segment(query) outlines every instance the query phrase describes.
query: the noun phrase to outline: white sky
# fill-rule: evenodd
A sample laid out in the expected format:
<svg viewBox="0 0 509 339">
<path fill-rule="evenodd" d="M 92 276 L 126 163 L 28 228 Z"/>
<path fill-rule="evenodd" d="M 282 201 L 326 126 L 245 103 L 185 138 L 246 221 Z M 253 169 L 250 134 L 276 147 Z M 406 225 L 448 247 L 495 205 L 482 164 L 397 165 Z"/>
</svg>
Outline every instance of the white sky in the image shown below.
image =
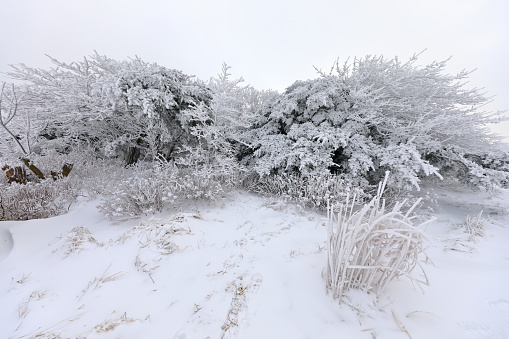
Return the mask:
<svg viewBox="0 0 509 339">
<path fill-rule="evenodd" d="M 463 69 L 478 69 L 470 77 L 471 87 L 484 87 L 490 95 L 497 95 L 489 110 L 509 110 L 509 0 L 349 0 L 315 0 L 311 1 L 295 0 L 180 0 L 43 0 L 0 0 L 0 72 L 9 71 L 8 64 L 24 63 L 31 66 L 47 68 L 51 65 L 44 54 L 48 54 L 62 61 L 68 62 L 78 60 L 94 51 L 115 59 L 124 59 L 137 55 L 146 61 L 157 63 L 206 80 L 218 72 L 223 61 L 232 66 L 232 76 L 243 76 L 246 82 L 257 88 L 283 90 L 295 81 L 316 77 L 313 66 L 327 70 L 338 57 L 341 63 L 349 57 L 360 57 L 370 54 L 382 54 L 389 58 L 396 56 L 407 60 L 412 54 L 428 49 L 421 58 L 421 64 L 454 56 L 449 64 L 449 73 L 455 73 Z M 506 124 L 504 134 L 509 134 L 509 124 Z M 0 81 L 9 80 L 0 74 Z"/>
</svg>

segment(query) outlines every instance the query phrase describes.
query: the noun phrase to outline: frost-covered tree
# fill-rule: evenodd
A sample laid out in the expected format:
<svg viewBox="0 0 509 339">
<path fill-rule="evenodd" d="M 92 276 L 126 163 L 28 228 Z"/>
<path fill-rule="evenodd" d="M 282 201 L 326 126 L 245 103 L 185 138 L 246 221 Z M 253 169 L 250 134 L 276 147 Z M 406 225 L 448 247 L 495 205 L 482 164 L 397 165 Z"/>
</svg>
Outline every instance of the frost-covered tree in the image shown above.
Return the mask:
<svg viewBox="0 0 509 339">
<path fill-rule="evenodd" d="M 240 165 L 237 159 L 245 150 L 251 148 L 250 139 L 246 137 L 252 123 L 254 115 L 263 102 L 274 95 L 275 91 L 258 91 L 251 86 L 243 84 L 244 78 L 232 79 L 229 72 L 231 67 L 224 63 L 217 76 L 209 80 L 208 87 L 211 91 L 212 99 L 209 106 L 202 105 L 195 110 L 183 112 L 182 119 L 190 126 L 189 133 L 196 137 L 197 143 L 193 144 L 188 144 L 183 147 L 186 151 L 187 156 L 179 159 L 177 164 L 219 174 L 222 177 L 235 178 L 239 179 L 245 171 L 244 167 Z"/>
<path fill-rule="evenodd" d="M 218 147 L 229 152 L 233 155 L 237 155 L 251 146 L 249 138 L 246 138 L 246 133 L 251 127 L 256 113 L 264 102 L 275 96 L 277 92 L 270 90 L 258 90 L 251 86 L 243 84 L 244 80 L 242 77 L 237 79 L 231 79 L 230 71 L 231 67 L 224 63 L 219 74 L 214 78 L 210 79 L 208 85 L 212 92 L 213 98 L 211 105 L 216 136 L 220 135 L 222 137 L 216 137 L 216 143 L 220 143 Z"/>
<path fill-rule="evenodd" d="M 109 97 L 114 119 L 118 117 L 126 120 L 121 126 L 123 133 L 119 133 L 118 138 L 108 145 L 112 151 L 127 146 L 129 147 L 128 154 L 129 158 L 133 158 L 133 153 L 143 152 L 153 158 L 159 154 L 168 159 L 182 156 L 184 146 L 195 145 L 199 136 L 193 134 L 193 129 L 199 125 L 211 125 L 210 103 L 212 98 L 210 91 L 203 83 L 192 78 L 179 71 L 169 69 L 153 64 L 147 64 L 137 59 L 131 67 L 123 70 L 105 81 L 98 81 L 101 85 L 96 87 L 97 95 Z M 109 125 L 118 123 L 114 121 Z M 131 160 L 127 162 L 133 162 L 137 159 Z M 110 131 L 112 126 L 107 126 Z"/>
<path fill-rule="evenodd" d="M 462 181 L 474 185 L 495 186 L 505 174 L 474 162 L 468 155 L 476 154 L 490 148 L 498 139 L 487 130 L 486 124 L 496 121 L 493 114 L 482 111 L 482 107 L 490 100 L 478 89 L 467 89 L 464 83 L 470 72 L 464 71 L 454 76 L 445 73 L 446 61 L 432 63 L 423 67 L 416 66 L 417 56 L 403 63 L 397 58 L 389 60 L 379 56 L 368 56 L 340 66 L 337 62 L 329 74 L 319 71 L 320 78 L 306 81 L 297 81 L 282 94 L 266 104 L 261 110 L 253 130 L 254 145 L 253 166 L 260 175 L 285 172 L 309 175 L 316 173 L 337 173 L 361 185 L 375 184 L 382 179 L 386 171 L 392 172 L 390 185 L 405 188 L 418 187 L 422 176 L 454 174 Z"/>
<path fill-rule="evenodd" d="M 46 124 L 38 133 L 46 139 L 57 141 L 67 147 L 88 145 L 103 153 L 110 155 L 122 154 L 128 163 L 134 163 L 141 156 L 151 159 L 161 155 L 168 159 L 180 157 L 185 152 L 184 147 L 199 142 L 191 130 L 198 124 L 212 124 L 211 116 L 205 117 L 210 111 L 211 93 L 204 83 L 177 70 L 169 69 L 159 65 L 147 63 L 138 58 L 127 61 L 116 61 L 96 53 L 80 62 L 67 64 L 51 58 L 56 67 L 49 70 L 33 68 L 23 65 L 12 66 L 15 71 L 8 73 L 13 79 L 25 81 L 23 92 L 32 108 L 34 117 Z"/>
</svg>

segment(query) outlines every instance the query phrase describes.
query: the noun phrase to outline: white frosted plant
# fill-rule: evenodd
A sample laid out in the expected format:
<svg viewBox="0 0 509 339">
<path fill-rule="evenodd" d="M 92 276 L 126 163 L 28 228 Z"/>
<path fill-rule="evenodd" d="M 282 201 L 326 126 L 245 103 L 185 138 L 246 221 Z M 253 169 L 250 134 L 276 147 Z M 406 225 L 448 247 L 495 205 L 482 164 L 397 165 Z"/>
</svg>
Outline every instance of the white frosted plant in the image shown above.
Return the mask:
<svg viewBox="0 0 509 339">
<path fill-rule="evenodd" d="M 339 207 L 339 212 L 335 212 L 333 207 L 328 207 L 327 242 L 327 250 L 328 256 L 325 276 L 327 289 L 335 299 L 342 299 L 347 291 L 354 289 L 377 293 L 382 292 L 392 280 L 400 276 L 405 276 L 418 283 L 428 285 L 428 280 L 419 262 L 426 257 L 423 247 L 425 235 L 421 229 L 422 224 L 416 226 L 414 222 L 416 217 L 411 215 L 420 200 L 416 201 L 406 213 L 401 210 L 405 202 L 397 202 L 391 210 L 386 210 L 385 202 L 382 196 L 389 176 L 386 176 L 384 181 L 379 184 L 377 195 L 359 210 L 354 210 L 354 199 L 348 201 Z M 417 267 L 421 269 L 423 278 L 416 277 L 410 273 Z"/>
<path fill-rule="evenodd" d="M 74 178 L 65 178 L 54 181 L 51 179 L 44 180 L 40 182 L 30 182 L 25 185 L 16 183 L 8 184 L 0 181 L 0 221 L 11 220 L 25 220 L 47 218 L 65 213 L 70 207 L 80 193 L 80 183 Z"/>
<path fill-rule="evenodd" d="M 464 229 L 465 232 L 470 235 L 470 241 L 476 241 L 478 237 L 483 237 L 485 234 L 485 227 L 486 229 L 485 221 L 487 220 L 482 217 L 483 210 L 475 216 L 467 215 L 464 221 L 461 223 L 460 228 Z"/>
<path fill-rule="evenodd" d="M 261 176 L 285 173 L 312 176 L 316 174 L 340 174 L 351 180 L 364 179 L 363 189 L 375 187 L 387 170 L 394 174 L 388 181 L 388 187 L 410 191 L 420 188 L 421 180 L 429 176 L 452 177 L 464 184 L 474 187 L 496 188 L 507 184 L 508 178 L 506 156 L 494 153 L 500 140 L 485 127 L 504 118 L 501 112 L 487 112 L 482 109 L 489 99 L 480 89 L 468 89 L 466 80 L 471 72 L 464 71 L 454 75 L 446 73 L 447 62 L 433 62 L 426 66 L 418 66 L 418 54 L 406 62 L 401 62 L 398 58 L 388 59 L 381 56 L 369 56 L 340 65 L 336 63 L 329 73 L 319 72 L 319 78 L 296 82 L 279 95 L 262 105 L 250 131 L 252 150 L 250 165 Z"/>
<path fill-rule="evenodd" d="M 203 82 L 179 71 L 143 61 L 139 57 L 126 61 L 117 61 L 96 53 L 80 61 L 65 63 L 50 57 L 51 62 L 57 67 L 47 70 L 30 67 L 23 64 L 14 65 L 8 76 L 21 84 L 16 86 L 15 96 L 7 92 L 2 96 L 15 104 L 3 104 L 0 128 L 11 119 L 7 111 L 14 111 L 15 106 L 27 112 L 27 119 L 31 118 L 32 135 L 38 135 L 40 143 L 47 147 L 57 144 L 65 148 L 71 146 L 74 150 L 89 147 L 101 155 L 114 156 L 122 156 L 129 165 L 141 160 L 154 160 L 162 153 L 167 159 L 180 157 L 179 148 L 186 145 L 197 145 L 198 139 L 190 133 L 190 128 L 200 123 L 195 114 L 206 112 L 211 115 L 210 104 L 212 100 L 212 93 Z M 25 96 L 21 105 L 13 99 Z M 211 126 L 210 115 L 205 122 Z M 16 138 L 10 138 L 12 144 Z"/>
<path fill-rule="evenodd" d="M 160 212 L 175 202 L 181 185 L 178 176 L 178 169 L 170 163 L 155 163 L 152 167 L 140 166 L 133 167 L 131 176 L 120 181 L 116 182 L 116 188 L 110 192 L 105 193 L 105 198 L 99 208 L 104 213 L 111 218 L 127 219 Z"/>
<path fill-rule="evenodd" d="M 359 201 L 368 198 L 369 193 L 359 188 L 361 184 L 346 179 L 342 176 L 329 174 L 318 174 L 311 176 L 307 176 L 287 174 L 284 173 L 279 175 L 268 175 L 261 177 L 257 175 L 251 177 L 252 181 L 246 181 L 245 186 L 250 190 L 264 194 L 267 194 L 290 200 L 300 205 L 326 211 L 328 202 L 335 203 L 344 202 L 347 195 L 354 193 Z"/>
<path fill-rule="evenodd" d="M 173 208 L 188 200 L 197 200 L 201 199 L 212 200 L 221 199 L 231 189 L 237 185 L 240 179 L 236 172 L 237 168 L 226 166 L 222 167 L 218 164 L 187 163 L 192 166 L 181 168 L 162 158 L 158 161 L 148 165 L 140 163 L 130 168 L 131 172 L 129 176 L 121 180 L 115 181 L 115 187 L 104 193 L 104 199 L 98 208 L 110 218 L 121 220 L 157 213 Z"/>
</svg>

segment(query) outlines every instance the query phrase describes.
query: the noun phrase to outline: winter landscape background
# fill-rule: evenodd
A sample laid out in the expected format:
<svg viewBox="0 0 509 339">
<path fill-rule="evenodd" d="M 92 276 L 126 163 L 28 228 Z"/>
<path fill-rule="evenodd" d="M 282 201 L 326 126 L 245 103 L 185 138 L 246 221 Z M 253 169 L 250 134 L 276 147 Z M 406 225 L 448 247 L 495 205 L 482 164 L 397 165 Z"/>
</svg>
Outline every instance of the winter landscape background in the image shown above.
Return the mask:
<svg viewBox="0 0 509 339">
<path fill-rule="evenodd" d="M 505 338 L 509 336 L 509 228 L 509 153 L 507 141 L 507 67 L 503 67 L 508 51 L 507 24 L 500 15 L 508 6 L 500 1 L 411 4 L 395 1 L 382 5 L 367 1 L 354 4 L 284 2 L 251 5 L 229 1 L 176 3 L 154 1 L 140 5 L 134 2 L 72 4 L 56 1 L 1 5 L 10 15 L 0 23 L 2 30 L 18 27 L 4 38 L 5 51 L 0 57 L 0 337 L 11 338 L 452 338 Z"/>
</svg>

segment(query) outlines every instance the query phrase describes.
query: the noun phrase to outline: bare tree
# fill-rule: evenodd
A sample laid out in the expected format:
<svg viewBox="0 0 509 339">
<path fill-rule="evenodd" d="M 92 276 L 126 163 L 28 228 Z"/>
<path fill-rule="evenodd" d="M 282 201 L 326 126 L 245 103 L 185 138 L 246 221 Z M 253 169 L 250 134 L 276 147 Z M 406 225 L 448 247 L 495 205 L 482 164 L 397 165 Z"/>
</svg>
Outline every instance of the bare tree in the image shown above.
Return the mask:
<svg viewBox="0 0 509 339">
<path fill-rule="evenodd" d="M 0 126 L 17 145 L 24 155 L 28 155 L 30 152 L 30 129 L 31 131 L 30 119 L 27 113 L 24 117 L 20 117 L 20 107 L 23 101 L 24 95 L 17 95 L 14 84 L 8 87 L 7 87 L 5 82 L 3 82 L 0 91 Z M 24 129 L 26 145 L 25 146 L 21 143 L 19 134 L 15 133 L 13 129 L 16 119 L 20 119 L 24 121 L 24 125 L 22 129 Z M 2 139 L 1 143 L 7 142 L 7 139 Z"/>
</svg>

